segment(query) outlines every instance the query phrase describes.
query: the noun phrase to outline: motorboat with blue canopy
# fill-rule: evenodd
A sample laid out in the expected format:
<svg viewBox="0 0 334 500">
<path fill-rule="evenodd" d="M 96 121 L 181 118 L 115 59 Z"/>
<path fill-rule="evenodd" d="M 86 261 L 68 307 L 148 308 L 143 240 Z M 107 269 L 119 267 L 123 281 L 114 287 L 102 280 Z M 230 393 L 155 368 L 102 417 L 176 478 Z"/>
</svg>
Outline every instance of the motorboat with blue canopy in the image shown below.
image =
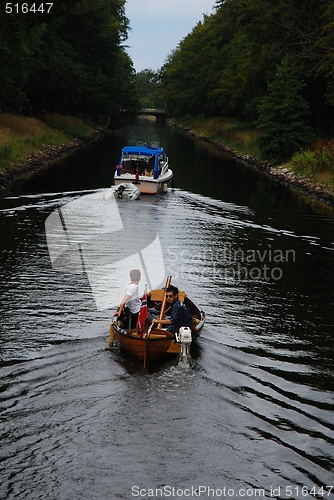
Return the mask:
<svg viewBox="0 0 334 500">
<path fill-rule="evenodd" d="M 133 183 L 137 186 L 141 193 L 148 194 L 156 194 L 159 189 L 167 190 L 167 184 L 173 177 L 173 173 L 169 166 L 168 158 L 163 147 L 155 146 L 148 143 L 143 146 L 138 145 L 134 146 L 125 146 L 122 150 L 120 159 L 115 172 L 114 179 L 115 185 L 127 182 Z"/>
</svg>

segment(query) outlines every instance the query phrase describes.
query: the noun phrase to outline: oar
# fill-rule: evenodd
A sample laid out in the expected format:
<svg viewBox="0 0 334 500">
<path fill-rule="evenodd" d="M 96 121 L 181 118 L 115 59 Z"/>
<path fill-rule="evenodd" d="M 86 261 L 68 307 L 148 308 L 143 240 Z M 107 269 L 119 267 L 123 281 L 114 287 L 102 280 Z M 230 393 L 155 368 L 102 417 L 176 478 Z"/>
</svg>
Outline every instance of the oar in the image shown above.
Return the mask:
<svg viewBox="0 0 334 500">
<path fill-rule="evenodd" d="M 165 294 L 164 296 L 160 312 L 159 317 L 159 322 L 162 319 L 165 312 L 166 302 L 167 300 Z M 148 329 L 148 330 L 146 333 L 145 338 L 149 337 L 150 334 L 153 327 L 153 322 Z M 166 282 L 165 288 L 167 288 L 170 284 L 172 277 L 170 276 L 168 276 Z M 156 328 L 159 328 L 161 325 L 162 324 L 158 323 Z M 167 309 L 168 310 L 170 307 Z"/>
<path fill-rule="evenodd" d="M 143 340 L 145 340 L 144 355 L 144 368 L 146 368 L 147 362 L 147 357 L 148 341 L 148 336 Z"/>
<path fill-rule="evenodd" d="M 153 322 L 148 329 L 148 331 L 146 333 L 145 338 L 148 338 L 150 334 L 153 327 Z"/>
<path fill-rule="evenodd" d="M 157 326 L 158 330 L 161 326 L 160 321 L 162 320 L 165 312 L 166 304 L 167 300 L 166 295 L 165 293 L 164 296 L 160 312 L 159 318 L 159 322 Z M 168 276 L 166 282 L 165 289 L 167 289 L 170 285 L 172 277 L 170 276 Z"/>
<path fill-rule="evenodd" d="M 149 328 L 147 333 L 146 334 L 148 337 L 149 335 L 150 334 L 153 327 L 153 323 L 152 323 Z M 171 306 L 169 306 L 166 310 L 165 308 L 164 314 L 171 309 Z M 159 315 L 159 322 L 162 319 Z M 159 324 L 158 323 L 157 328 L 160 328 L 158 327 L 162 325 Z"/>
<path fill-rule="evenodd" d="M 151 331 L 153 327 L 153 323 L 152 323 L 149 328 L 144 338 L 145 342 L 144 359 L 144 368 L 146 368 L 147 360 L 148 341 Z M 161 321 L 163 317 L 166 305 L 166 297 L 164 293 L 164 297 L 163 300 L 159 317 L 159 321 Z M 172 276 L 168 276 L 166 282 L 165 288 L 167 288 L 170 284 Z M 158 322 L 157 329 L 161 326 Z"/>
</svg>

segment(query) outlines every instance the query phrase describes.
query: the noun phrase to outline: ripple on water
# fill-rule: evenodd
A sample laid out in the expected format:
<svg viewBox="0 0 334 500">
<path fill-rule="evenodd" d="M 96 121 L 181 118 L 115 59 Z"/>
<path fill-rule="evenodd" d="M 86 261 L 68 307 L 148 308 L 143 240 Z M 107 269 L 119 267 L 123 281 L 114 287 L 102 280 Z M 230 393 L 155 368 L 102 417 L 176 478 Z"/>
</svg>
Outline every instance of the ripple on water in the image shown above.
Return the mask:
<svg viewBox="0 0 334 500">
<path fill-rule="evenodd" d="M 70 490 L 72 498 L 131 498 L 131 487 L 136 484 L 146 488 L 167 485 L 182 487 L 205 484 L 218 488 L 265 488 L 268 498 L 271 487 L 290 485 L 329 485 L 333 477 L 333 323 L 331 307 L 333 295 L 332 226 L 322 218 L 312 221 L 288 213 L 268 212 L 179 190 L 163 198 L 144 200 L 145 211 L 154 214 L 153 220 L 166 254 L 166 271 L 173 275 L 173 281 L 205 309 L 208 321 L 189 367 L 170 362 L 149 371 L 122 357 L 117 347 L 112 353 L 104 350 L 108 341 L 108 326 L 113 311 L 97 312 L 86 275 L 60 274 L 52 269 L 49 261 L 44 232 L 44 220 L 58 206 L 86 193 L 57 194 L 26 199 L 20 197 L 2 202 L 0 230 L 7 238 L 1 238 L 2 271 L 1 374 L 0 392 L 2 440 L 0 497 L 9 498 L 67 498 Z M 239 264 L 248 269 L 263 265 L 258 255 L 256 262 L 243 262 L 247 251 L 263 249 L 295 249 L 295 261 L 279 263 L 283 272 L 282 279 L 254 279 L 236 274 Z M 124 209 L 133 214 L 133 205 Z M 267 260 L 266 265 L 278 265 Z"/>
</svg>

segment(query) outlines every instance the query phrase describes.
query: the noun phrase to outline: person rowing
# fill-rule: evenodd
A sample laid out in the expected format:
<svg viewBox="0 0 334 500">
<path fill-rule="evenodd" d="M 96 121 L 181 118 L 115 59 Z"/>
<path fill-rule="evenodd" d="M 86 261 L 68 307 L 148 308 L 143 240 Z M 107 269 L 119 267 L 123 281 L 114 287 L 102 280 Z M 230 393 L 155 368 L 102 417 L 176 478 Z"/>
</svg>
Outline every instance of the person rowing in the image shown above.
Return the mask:
<svg viewBox="0 0 334 500">
<path fill-rule="evenodd" d="M 170 284 L 166 289 L 166 299 L 169 306 L 167 310 L 170 310 L 170 316 L 162 319 L 152 319 L 152 328 L 159 324 L 162 326 L 167 326 L 167 330 L 174 334 L 179 332 L 180 327 L 188 326 L 192 331 L 197 331 L 194 321 L 191 315 L 185 305 L 179 300 L 178 293 L 178 288 Z"/>
</svg>

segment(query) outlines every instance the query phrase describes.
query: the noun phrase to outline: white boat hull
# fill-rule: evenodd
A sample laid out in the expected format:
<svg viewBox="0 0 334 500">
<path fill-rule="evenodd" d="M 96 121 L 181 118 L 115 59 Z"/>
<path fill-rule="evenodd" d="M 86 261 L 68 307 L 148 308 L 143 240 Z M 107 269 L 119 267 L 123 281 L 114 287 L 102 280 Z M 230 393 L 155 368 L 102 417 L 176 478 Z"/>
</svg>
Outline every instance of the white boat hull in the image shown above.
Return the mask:
<svg viewBox="0 0 334 500">
<path fill-rule="evenodd" d="M 155 179 L 152 177 L 141 175 L 140 174 L 137 181 L 135 174 L 125 173 L 119 176 L 115 175 L 114 180 L 116 186 L 126 183 L 131 183 L 138 188 L 141 194 L 156 194 L 160 190 L 164 190 L 164 186 L 173 178 L 173 174 L 172 170 L 168 169 L 164 174 Z"/>
</svg>

